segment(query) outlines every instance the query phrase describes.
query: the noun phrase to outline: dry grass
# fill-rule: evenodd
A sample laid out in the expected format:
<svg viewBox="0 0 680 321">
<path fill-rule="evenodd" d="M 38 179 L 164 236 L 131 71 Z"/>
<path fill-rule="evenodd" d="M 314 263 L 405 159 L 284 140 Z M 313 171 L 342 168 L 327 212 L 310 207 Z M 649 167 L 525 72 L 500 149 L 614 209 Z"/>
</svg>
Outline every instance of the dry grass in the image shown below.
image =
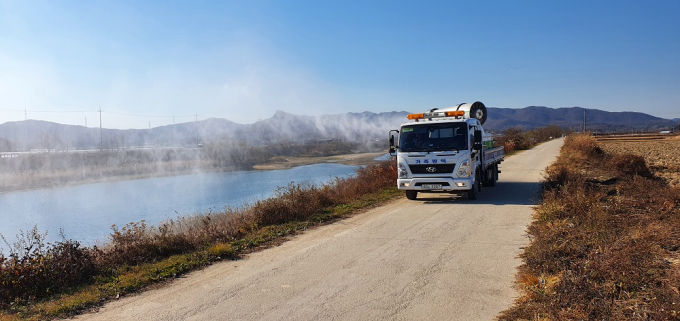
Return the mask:
<svg viewBox="0 0 680 321">
<path fill-rule="evenodd" d="M 654 178 L 641 156 L 605 153 L 591 136 L 577 135 L 567 139 L 557 162 L 548 169 L 545 180 L 543 201 L 537 208 L 533 223 L 527 228 L 532 242 L 521 256 L 524 262 L 516 280 L 522 294 L 514 306 L 502 314 L 498 319 L 507 320 L 675 320 L 680 317 L 680 270 L 678 264 L 680 244 L 680 190 L 670 187 L 662 180 Z"/>
</svg>

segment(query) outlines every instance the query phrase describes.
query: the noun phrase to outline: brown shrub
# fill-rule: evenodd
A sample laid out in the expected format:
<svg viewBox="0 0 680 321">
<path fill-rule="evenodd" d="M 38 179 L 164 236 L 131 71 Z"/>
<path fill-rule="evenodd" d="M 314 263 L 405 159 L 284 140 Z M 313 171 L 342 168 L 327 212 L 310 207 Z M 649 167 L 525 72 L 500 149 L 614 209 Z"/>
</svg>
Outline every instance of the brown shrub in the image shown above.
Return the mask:
<svg viewBox="0 0 680 321">
<path fill-rule="evenodd" d="M 103 248 L 95 248 L 98 254 L 96 264 L 100 271 L 105 271 L 121 265 L 134 265 L 142 263 L 151 262 L 177 254 L 197 249 L 205 243 L 192 243 L 193 238 L 181 233 L 172 233 L 167 229 L 160 228 L 157 234 L 148 229 L 145 220 L 137 223 L 132 222 L 119 229 L 116 225 L 112 226 L 111 243 Z"/>
<path fill-rule="evenodd" d="M 305 187 L 300 184 L 291 183 L 285 188 L 279 188 L 276 192 L 276 197 L 264 200 L 257 201 L 253 206 L 251 210 L 258 225 L 272 225 L 294 220 L 301 220 L 305 219 L 327 204 L 321 203 L 319 187 L 311 186 Z"/>
<path fill-rule="evenodd" d="M 70 240 L 56 243 L 49 247 L 46 258 L 47 259 L 48 271 L 49 276 L 46 278 L 52 283 L 48 292 L 59 292 L 85 282 L 95 273 L 94 254 L 90 249 L 81 247 L 79 242 Z"/>
<path fill-rule="evenodd" d="M 573 134 L 566 137 L 562 150 L 565 153 L 569 154 L 573 153 L 577 154 L 582 155 L 587 158 L 591 158 L 603 155 L 603 151 L 598 145 L 596 139 L 592 135 L 588 134 Z"/>
<path fill-rule="evenodd" d="M 328 185 L 322 187 L 306 186 L 292 183 L 285 188 L 280 188 L 276 193 L 276 197 L 256 202 L 251 208 L 256 222 L 260 225 L 278 224 L 283 222 L 306 219 L 311 215 L 326 207 L 338 205 L 366 194 L 394 184 L 396 176 L 396 167 L 393 162 L 386 162 L 379 165 L 368 165 L 357 170 L 357 176 L 352 178 L 336 179 Z"/>
<path fill-rule="evenodd" d="M 542 184 L 544 190 L 550 190 L 557 189 L 565 185 L 569 182 L 575 182 L 584 183 L 585 179 L 582 174 L 578 171 L 570 164 L 566 164 L 560 163 L 561 164 L 556 164 L 547 168 L 544 177 Z"/>
<path fill-rule="evenodd" d="M 503 143 L 504 148 L 504 152 L 507 154 L 508 154 L 514 151 L 516 146 L 515 142 L 511 141 L 510 141 Z"/>
<path fill-rule="evenodd" d="M 631 154 L 616 154 L 612 155 L 608 163 L 621 175 L 638 175 L 651 178 L 653 175 L 648 168 L 644 158 L 640 156 Z"/>
<path fill-rule="evenodd" d="M 36 226 L 33 229 L 25 232 L 21 231 L 17 242 L 10 247 L 9 257 L 0 254 L 0 308 L 4 309 L 15 303 L 21 304 L 43 298 L 72 288 L 87 281 L 95 272 L 95 267 L 92 258 L 92 252 L 88 249 L 80 247 L 80 243 L 73 241 L 65 241 L 52 244 L 45 244 L 44 240 L 46 235 L 38 232 Z"/>
</svg>

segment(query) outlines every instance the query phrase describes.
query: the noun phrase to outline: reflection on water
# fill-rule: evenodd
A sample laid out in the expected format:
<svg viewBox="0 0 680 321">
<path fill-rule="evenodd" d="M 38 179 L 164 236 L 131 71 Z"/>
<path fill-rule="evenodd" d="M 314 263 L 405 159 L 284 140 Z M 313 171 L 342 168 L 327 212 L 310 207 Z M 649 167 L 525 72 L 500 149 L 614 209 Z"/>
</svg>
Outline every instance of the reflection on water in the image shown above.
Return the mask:
<svg viewBox="0 0 680 321">
<path fill-rule="evenodd" d="M 378 157 L 373 160 L 377 161 L 384 161 L 389 160 L 393 157 L 389 154 L 385 154 L 383 155 Z"/>
<path fill-rule="evenodd" d="M 27 231 L 37 224 L 40 231 L 48 231 L 48 242 L 60 240 L 59 233 L 61 228 L 67 238 L 80 241 L 85 245 L 94 245 L 95 241 L 106 241 L 112 223 L 121 226 L 130 222 L 137 222 L 144 220 L 150 225 L 154 225 L 164 220 L 229 207 L 239 207 L 248 202 L 272 196 L 276 187 L 288 185 L 292 181 L 298 183 L 323 184 L 335 177 L 347 177 L 354 174 L 356 167 L 337 164 L 315 164 L 286 170 L 207 173 L 168 177 L 110 182 L 40 190 L 15 192 L 0 194 L 0 232 L 11 244 L 15 239 L 15 235 L 21 230 Z M 7 250 L 6 244 L 0 244 L 0 248 Z"/>
</svg>

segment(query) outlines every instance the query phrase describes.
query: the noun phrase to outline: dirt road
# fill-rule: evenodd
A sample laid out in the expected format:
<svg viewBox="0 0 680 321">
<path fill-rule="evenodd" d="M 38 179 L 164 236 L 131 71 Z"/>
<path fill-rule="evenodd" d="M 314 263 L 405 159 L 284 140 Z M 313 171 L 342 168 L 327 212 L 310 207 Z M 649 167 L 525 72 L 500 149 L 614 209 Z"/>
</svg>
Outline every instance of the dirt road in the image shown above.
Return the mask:
<svg viewBox="0 0 680 321">
<path fill-rule="evenodd" d="M 180 279 L 165 287 L 110 303 L 98 312 L 80 316 L 81 320 L 376 320 L 491 320 L 502 310 L 510 306 L 516 293 L 513 287 L 514 276 L 520 261 L 517 256 L 528 242 L 524 231 L 532 216 L 532 205 L 537 201 L 542 171 L 555 159 L 563 140 L 555 140 L 508 158 L 501 166 L 500 180 L 496 187 L 483 189 L 477 201 L 447 195 L 421 194 L 417 201 L 399 200 L 357 216 L 305 233 L 278 247 L 252 254 L 242 260 L 219 263 Z"/>
</svg>

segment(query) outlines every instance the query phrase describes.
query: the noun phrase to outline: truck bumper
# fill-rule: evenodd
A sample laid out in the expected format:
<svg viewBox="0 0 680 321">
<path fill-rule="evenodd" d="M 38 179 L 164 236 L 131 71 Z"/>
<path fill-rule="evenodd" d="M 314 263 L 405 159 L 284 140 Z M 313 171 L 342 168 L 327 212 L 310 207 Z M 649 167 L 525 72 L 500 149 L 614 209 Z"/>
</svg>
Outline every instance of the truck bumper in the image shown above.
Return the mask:
<svg viewBox="0 0 680 321">
<path fill-rule="evenodd" d="M 474 182 L 473 178 L 410 178 L 406 179 L 397 179 L 397 186 L 399 190 L 415 190 L 419 192 L 447 192 L 466 191 L 471 189 Z"/>
</svg>

